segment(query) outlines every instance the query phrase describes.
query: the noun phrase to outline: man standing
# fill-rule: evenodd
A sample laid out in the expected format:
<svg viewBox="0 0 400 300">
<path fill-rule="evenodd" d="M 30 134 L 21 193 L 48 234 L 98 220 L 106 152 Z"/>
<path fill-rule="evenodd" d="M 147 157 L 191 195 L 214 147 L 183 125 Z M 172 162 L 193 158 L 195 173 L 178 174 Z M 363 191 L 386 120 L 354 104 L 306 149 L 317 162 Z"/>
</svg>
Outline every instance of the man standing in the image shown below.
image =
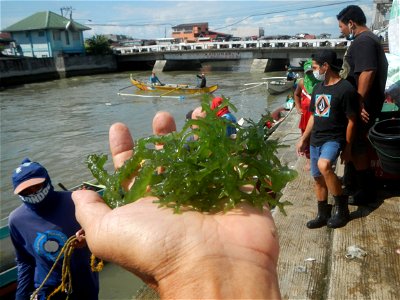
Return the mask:
<svg viewBox="0 0 400 300">
<path fill-rule="evenodd" d="M 311 229 L 318 228 L 326 225 L 331 228 L 337 228 L 345 226 L 349 220 L 348 197 L 343 194 L 341 183 L 332 167 L 335 163 L 341 151 L 341 161 L 349 161 L 351 148 L 354 135 L 354 126 L 358 109 L 355 88 L 345 80 L 341 79 L 338 73 L 340 69 L 338 65 L 336 53 L 331 50 L 324 50 L 313 57 L 313 69 L 314 77 L 322 82 L 316 85 L 312 94 L 310 106 L 311 115 L 305 131 L 297 144 L 297 154 L 303 154 L 309 144 L 310 147 L 311 174 L 315 181 L 315 190 L 318 203 L 318 212 L 316 218 L 307 222 L 306 226 Z M 328 192 L 332 194 L 335 202 L 335 209 L 331 218 L 331 206 L 327 202 Z"/>
<path fill-rule="evenodd" d="M 350 5 L 343 9 L 337 16 L 341 33 L 345 35 L 349 40 L 353 40 L 347 52 L 346 61 L 350 68 L 348 75 L 346 79 L 356 87 L 360 108 L 359 120 L 357 120 L 357 131 L 356 138 L 353 144 L 352 153 L 352 161 L 356 170 L 356 182 L 358 186 L 358 190 L 354 195 L 351 204 L 360 205 L 376 202 L 376 191 L 374 185 L 374 173 L 371 167 L 371 163 L 367 153 L 371 146 L 367 136 L 369 129 L 373 126 L 381 111 L 385 97 L 384 93 L 387 76 L 388 67 L 388 63 L 379 38 L 368 29 L 364 12 L 358 6 Z"/>
<path fill-rule="evenodd" d="M 71 197 L 71 192 L 55 192 L 47 171 L 43 166 L 26 158 L 14 171 L 12 175 L 12 180 L 14 188 L 14 193 L 20 197 L 23 203 L 10 214 L 9 221 L 10 236 L 15 249 L 18 272 L 16 298 L 18 300 L 29 300 L 32 294 L 42 283 L 52 267 L 62 248 L 70 236 L 74 236 L 81 228 L 75 217 L 75 207 Z M 51 299 L 83 299 L 98 300 L 99 285 L 98 274 L 91 271 L 90 262 L 90 253 L 88 247 L 79 247 L 75 249 L 70 260 L 70 267 L 72 282 L 72 294 L 68 295 L 62 290 Z M 38 291 L 37 300 L 44 300 L 60 285 L 62 273 L 62 263 L 59 261 L 56 267 L 42 288 Z"/>
<path fill-rule="evenodd" d="M 197 78 L 201 79 L 200 84 L 197 85 L 197 87 L 202 88 L 206 87 L 206 78 L 204 73 L 200 74 L 202 75 L 197 75 L 196 74 Z"/>
</svg>

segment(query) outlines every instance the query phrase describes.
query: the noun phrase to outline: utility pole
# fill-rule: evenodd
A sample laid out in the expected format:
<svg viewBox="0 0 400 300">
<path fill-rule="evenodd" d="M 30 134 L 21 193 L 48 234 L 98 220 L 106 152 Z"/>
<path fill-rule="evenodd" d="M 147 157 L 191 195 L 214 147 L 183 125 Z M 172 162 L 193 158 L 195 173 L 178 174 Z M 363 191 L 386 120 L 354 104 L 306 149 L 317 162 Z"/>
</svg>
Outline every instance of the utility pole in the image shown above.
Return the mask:
<svg viewBox="0 0 400 300">
<path fill-rule="evenodd" d="M 371 28 L 373 30 L 378 30 L 382 29 L 388 25 L 388 21 L 386 18 L 387 13 L 389 12 L 392 5 L 393 0 L 374 0 L 374 11 L 373 22 Z"/>
<path fill-rule="evenodd" d="M 71 7 L 73 6 L 69 6 L 67 7 L 62 7 L 60 8 L 61 14 L 61 16 L 66 17 L 67 17 L 67 16 L 69 12 L 69 17 L 72 21 L 72 11 L 75 10 Z M 65 10 L 65 14 L 64 16 L 64 12 Z"/>
</svg>

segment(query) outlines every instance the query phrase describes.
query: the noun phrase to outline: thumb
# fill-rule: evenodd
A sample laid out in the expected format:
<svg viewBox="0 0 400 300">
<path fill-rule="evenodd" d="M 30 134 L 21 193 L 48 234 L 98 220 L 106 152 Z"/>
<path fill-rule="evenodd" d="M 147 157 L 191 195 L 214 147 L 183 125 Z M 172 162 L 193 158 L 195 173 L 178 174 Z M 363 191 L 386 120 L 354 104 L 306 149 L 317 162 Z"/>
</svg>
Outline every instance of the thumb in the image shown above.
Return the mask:
<svg viewBox="0 0 400 300">
<path fill-rule="evenodd" d="M 85 232 L 86 237 L 90 239 L 96 231 L 99 226 L 101 221 L 106 214 L 112 210 L 108 207 L 98 193 L 88 190 L 79 190 L 72 193 L 72 198 L 74 202 L 75 206 L 75 213 L 77 221 L 79 222 Z"/>
</svg>

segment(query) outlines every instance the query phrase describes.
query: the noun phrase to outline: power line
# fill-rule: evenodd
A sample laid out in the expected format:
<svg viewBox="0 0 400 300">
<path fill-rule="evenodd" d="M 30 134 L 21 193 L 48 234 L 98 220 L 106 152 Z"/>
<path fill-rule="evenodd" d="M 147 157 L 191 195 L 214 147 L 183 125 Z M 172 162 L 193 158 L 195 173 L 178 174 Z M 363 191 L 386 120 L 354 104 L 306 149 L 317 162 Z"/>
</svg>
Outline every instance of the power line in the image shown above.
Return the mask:
<svg viewBox="0 0 400 300">
<path fill-rule="evenodd" d="M 345 3 L 346 4 L 353 2 L 358 2 L 355 0 L 351 1 L 349 1 L 337 2 L 333 3 L 325 4 L 309 7 L 297 8 L 282 10 L 271 12 L 262 13 L 250 15 L 240 20 L 230 24 L 215 29 L 213 30 L 218 30 L 233 26 L 242 22 L 252 17 L 268 15 L 274 14 L 287 12 L 292 11 L 296 11 L 301 10 L 318 8 L 332 6 L 340 5 Z"/>
</svg>

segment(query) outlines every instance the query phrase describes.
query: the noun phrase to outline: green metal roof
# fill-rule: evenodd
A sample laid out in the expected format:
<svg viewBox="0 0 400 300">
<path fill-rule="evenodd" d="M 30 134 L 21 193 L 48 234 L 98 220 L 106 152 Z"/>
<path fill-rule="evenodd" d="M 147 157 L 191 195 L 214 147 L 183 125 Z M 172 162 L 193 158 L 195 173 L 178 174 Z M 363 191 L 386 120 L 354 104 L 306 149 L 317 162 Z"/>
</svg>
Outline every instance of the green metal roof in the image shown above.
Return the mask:
<svg viewBox="0 0 400 300">
<path fill-rule="evenodd" d="M 35 30 L 56 29 L 66 29 L 66 26 L 70 20 L 53 12 L 49 11 L 39 12 L 32 15 L 4 29 L 1 31 L 8 32 L 14 32 Z M 88 27 L 73 21 L 74 28 L 77 30 L 89 30 L 92 29 Z"/>
</svg>

